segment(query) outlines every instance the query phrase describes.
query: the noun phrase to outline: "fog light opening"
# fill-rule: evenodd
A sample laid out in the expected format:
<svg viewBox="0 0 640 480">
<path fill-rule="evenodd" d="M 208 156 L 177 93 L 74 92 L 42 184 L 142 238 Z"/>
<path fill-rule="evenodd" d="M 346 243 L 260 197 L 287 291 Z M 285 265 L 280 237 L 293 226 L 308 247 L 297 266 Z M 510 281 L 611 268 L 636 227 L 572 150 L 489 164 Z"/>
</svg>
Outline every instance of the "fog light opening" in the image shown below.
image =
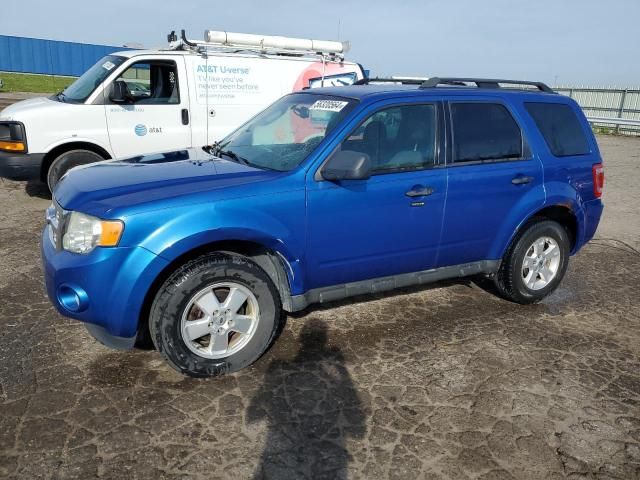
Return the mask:
<svg viewBox="0 0 640 480">
<path fill-rule="evenodd" d="M 88 305 L 88 295 L 80 288 L 67 285 L 61 285 L 58 289 L 57 295 L 59 303 L 67 310 L 71 312 L 79 312 L 86 309 Z"/>
</svg>

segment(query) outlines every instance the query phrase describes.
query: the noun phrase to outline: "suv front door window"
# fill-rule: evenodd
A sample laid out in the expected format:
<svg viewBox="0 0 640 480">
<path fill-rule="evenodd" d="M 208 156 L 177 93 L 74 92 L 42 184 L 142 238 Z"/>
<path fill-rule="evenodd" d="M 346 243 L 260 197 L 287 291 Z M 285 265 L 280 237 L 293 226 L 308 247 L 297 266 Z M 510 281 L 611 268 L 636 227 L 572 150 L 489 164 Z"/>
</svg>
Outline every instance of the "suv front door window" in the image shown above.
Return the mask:
<svg viewBox="0 0 640 480">
<path fill-rule="evenodd" d="M 374 114 L 361 124 L 359 128 L 343 142 L 342 149 L 358 151 L 370 156 L 373 174 L 377 174 L 431 168 L 435 163 L 436 147 L 436 108 L 434 104 L 412 105 L 394 107 L 382 110 Z"/>
</svg>

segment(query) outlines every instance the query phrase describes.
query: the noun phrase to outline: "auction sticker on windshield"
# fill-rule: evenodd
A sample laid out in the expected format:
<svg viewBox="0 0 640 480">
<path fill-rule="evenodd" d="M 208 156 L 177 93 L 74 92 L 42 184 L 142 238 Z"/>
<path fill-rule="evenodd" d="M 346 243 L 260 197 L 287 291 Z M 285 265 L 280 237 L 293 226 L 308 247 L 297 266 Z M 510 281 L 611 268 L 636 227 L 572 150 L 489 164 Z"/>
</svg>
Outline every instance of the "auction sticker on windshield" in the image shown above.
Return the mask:
<svg viewBox="0 0 640 480">
<path fill-rule="evenodd" d="M 102 66 L 104 69 L 109 70 L 113 69 L 115 66 L 115 64 L 109 61 L 106 61 Z"/>
<path fill-rule="evenodd" d="M 322 100 L 321 100 L 319 100 L 309 107 L 310 110 L 319 110 L 336 112 L 340 112 L 348 103 L 347 101 Z"/>
</svg>

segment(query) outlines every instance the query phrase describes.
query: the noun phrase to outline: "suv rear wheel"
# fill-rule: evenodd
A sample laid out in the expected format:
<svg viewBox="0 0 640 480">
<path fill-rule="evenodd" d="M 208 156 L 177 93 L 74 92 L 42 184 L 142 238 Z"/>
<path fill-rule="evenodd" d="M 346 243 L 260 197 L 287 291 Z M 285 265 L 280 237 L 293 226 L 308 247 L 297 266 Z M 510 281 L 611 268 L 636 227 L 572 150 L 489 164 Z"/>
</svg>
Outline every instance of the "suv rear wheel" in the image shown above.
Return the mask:
<svg viewBox="0 0 640 480">
<path fill-rule="evenodd" d="M 46 179 L 49 190 L 52 192 L 58 182 L 67 171 L 76 166 L 93 163 L 104 160 L 102 156 L 92 151 L 80 149 L 66 151 L 54 159 L 48 169 Z"/>
<path fill-rule="evenodd" d="M 567 268 L 570 248 L 570 242 L 567 232 L 561 225 L 554 221 L 543 220 L 530 225 L 523 231 L 510 247 L 502 262 L 500 269 L 494 279 L 496 286 L 503 297 L 518 303 L 527 304 L 539 301 L 554 291 L 564 276 Z"/>
<path fill-rule="evenodd" d="M 283 322 L 279 296 L 273 283 L 262 269 L 244 256 L 224 253 L 214 253 L 194 260 L 179 268 L 163 285 L 157 294 L 151 309 L 149 324 L 151 337 L 156 348 L 172 367 L 184 374 L 196 377 L 216 376 L 240 370 L 256 361 L 270 346 Z"/>
</svg>

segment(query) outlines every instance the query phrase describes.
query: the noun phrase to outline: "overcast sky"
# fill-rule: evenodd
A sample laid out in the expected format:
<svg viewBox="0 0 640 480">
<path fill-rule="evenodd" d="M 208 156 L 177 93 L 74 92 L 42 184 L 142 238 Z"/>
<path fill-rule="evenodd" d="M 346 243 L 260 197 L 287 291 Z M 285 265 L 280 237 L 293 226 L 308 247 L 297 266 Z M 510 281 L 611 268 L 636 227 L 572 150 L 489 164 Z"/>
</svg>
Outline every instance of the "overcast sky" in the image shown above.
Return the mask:
<svg viewBox="0 0 640 480">
<path fill-rule="evenodd" d="M 133 41 L 151 47 L 165 45 L 168 31 L 185 28 L 190 38 L 202 39 L 205 29 L 326 39 L 350 40 L 353 47 L 347 58 L 361 63 L 378 75 L 477 76 L 543 80 L 552 84 L 573 85 L 640 86 L 640 0 L 407 0 L 317 0 L 277 1 L 233 0 L 225 2 L 212 0 L 148 0 L 144 1 L 114 0 L 95 2 L 88 0 L 3 0 L 0 9 L 0 34 L 117 45 Z"/>
</svg>

